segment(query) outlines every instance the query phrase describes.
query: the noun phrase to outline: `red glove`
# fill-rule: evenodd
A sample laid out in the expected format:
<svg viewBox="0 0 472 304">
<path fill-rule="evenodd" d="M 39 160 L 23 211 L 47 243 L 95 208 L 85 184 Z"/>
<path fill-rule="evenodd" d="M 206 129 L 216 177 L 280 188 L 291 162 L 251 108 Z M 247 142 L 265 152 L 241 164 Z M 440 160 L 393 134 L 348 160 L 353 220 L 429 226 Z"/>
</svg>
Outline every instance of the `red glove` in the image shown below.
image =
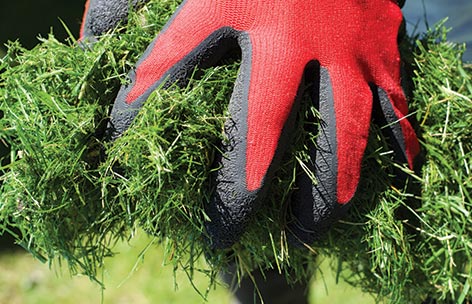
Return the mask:
<svg viewBox="0 0 472 304">
<path fill-rule="evenodd" d="M 297 237 L 310 242 L 322 233 L 337 216 L 338 211 L 352 199 L 358 185 L 362 160 L 368 137 L 373 101 L 378 102 L 406 161 L 412 166 L 419 147 L 414 131 L 405 117 L 408 111 L 405 97 L 400 84 L 400 58 L 396 39 L 403 16 L 395 0 L 280 0 L 186 0 L 180 7 L 144 54 L 130 74 L 131 84 L 121 88 L 110 117 L 115 138 L 126 130 L 151 92 L 161 85 L 167 86 L 176 82 L 185 83 L 195 66 L 206 67 L 213 65 L 228 52 L 240 46 L 242 52 L 242 62 L 229 107 L 231 118 L 225 125 L 229 143 L 223 147 L 223 155 L 216 165 L 219 169 L 214 177 L 216 190 L 207 210 L 210 219 L 207 228 L 215 247 L 228 247 L 238 240 L 255 208 L 263 199 L 267 185 L 289 141 L 292 120 L 298 107 L 297 97 L 306 72 L 309 78 L 315 77 L 319 88 L 317 100 L 322 121 L 316 148 L 313 152 L 313 171 L 319 182 L 314 186 L 303 177 L 299 184 L 301 193 L 292 207 L 296 219 L 291 227 Z"/>
</svg>

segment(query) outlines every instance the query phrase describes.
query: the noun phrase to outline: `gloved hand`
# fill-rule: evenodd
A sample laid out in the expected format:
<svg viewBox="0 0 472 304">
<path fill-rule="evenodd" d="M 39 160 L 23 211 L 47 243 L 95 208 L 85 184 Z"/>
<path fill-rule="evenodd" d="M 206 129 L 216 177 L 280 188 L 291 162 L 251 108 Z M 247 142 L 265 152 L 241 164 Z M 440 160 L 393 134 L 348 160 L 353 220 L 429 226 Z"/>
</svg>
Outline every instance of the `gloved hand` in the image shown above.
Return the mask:
<svg viewBox="0 0 472 304">
<path fill-rule="evenodd" d="M 405 117 L 408 111 L 405 97 L 400 82 L 400 59 L 396 37 L 403 17 L 396 0 L 289 0 L 281 1 L 259 0 L 185 0 L 129 74 L 131 84 L 122 87 L 116 99 L 111 115 L 111 127 L 115 138 L 126 130 L 152 91 L 161 86 L 168 86 L 176 82 L 183 85 L 197 66 L 204 68 L 216 64 L 226 54 L 239 46 L 242 52 L 241 66 L 229 107 L 230 117 L 224 128 L 229 141 L 222 147 L 222 154 L 215 164 L 218 169 L 213 177 L 215 188 L 213 198 L 206 211 L 211 220 L 206 228 L 215 247 L 228 247 L 238 240 L 257 206 L 263 201 L 268 184 L 289 142 L 293 120 L 298 107 L 297 97 L 305 77 L 316 80 L 317 101 L 322 122 L 319 127 L 317 143 L 312 152 L 313 172 L 318 181 L 315 185 L 304 176 L 299 181 L 300 192 L 292 206 L 294 220 L 290 227 L 296 238 L 310 242 L 324 232 L 352 198 L 359 183 L 361 164 L 368 137 L 373 102 L 378 102 L 406 161 L 412 166 L 419 147 L 414 131 Z M 89 17 L 85 17 L 84 34 L 92 23 Z M 92 1 L 88 11 L 101 0 Z M 109 4 L 128 1 L 103 1 Z"/>
<path fill-rule="evenodd" d="M 129 14 L 129 9 L 134 8 L 149 1 L 150 0 L 87 0 L 85 6 L 85 11 L 83 16 L 81 29 L 80 32 L 80 37 L 83 38 L 87 37 L 91 39 L 96 39 L 94 38 L 116 27 L 121 22 L 126 20 Z"/>
</svg>

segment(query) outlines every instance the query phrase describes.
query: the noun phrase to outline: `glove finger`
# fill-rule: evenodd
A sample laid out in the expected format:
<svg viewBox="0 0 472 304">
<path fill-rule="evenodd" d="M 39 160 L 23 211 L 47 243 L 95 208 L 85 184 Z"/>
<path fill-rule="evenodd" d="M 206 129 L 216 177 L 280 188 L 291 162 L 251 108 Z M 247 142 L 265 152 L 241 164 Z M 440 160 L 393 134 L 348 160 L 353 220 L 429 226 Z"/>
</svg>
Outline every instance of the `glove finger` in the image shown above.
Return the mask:
<svg viewBox="0 0 472 304">
<path fill-rule="evenodd" d="M 325 233 L 333 221 L 338 218 L 344 209 L 337 199 L 338 155 L 337 156 L 338 147 L 336 139 L 336 115 L 334 109 L 335 104 L 331 79 L 328 72 L 325 68 L 318 68 L 315 75 L 316 82 L 313 93 L 315 105 L 318 109 L 319 119 L 312 117 L 308 120 L 319 121 L 318 130 L 305 130 L 309 132 L 317 132 L 316 142 L 308 142 L 310 162 L 306 164 L 308 172 L 304 172 L 297 177 L 296 186 L 297 190 L 290 205 L 291 210 L 288 228 L 296 242 L 311 243 Z M 314 182 L 312 176 L 316 178 Z"/>
<path fill-rule="evenodd" d="M 385 90 L 372 84 L 372 90 L 374 94 L 375 105 L 380 107 L 380 111 L 375 111 L 374 113 L 381 112 L 382 116 L 376 115 L 376 121 L 383 125 L 387 126 L 387 129 L 389 137 L 394 139 L 392 146 L 398 161 L 404 163 L 408 163 L 411 169 L 413 166 L 414 157 L 419 153 L 419 144 L 413 128 L 410 123 L 406 118 L 402 111 L 398 109 L 393 101 L 394 95 L 389 96 Z"/>
<path fill-rule="evenodd" d="M 318 105 L 320 120 L 315 144 L 309 142 L 312 163 L 308 165 L 312 174 L 304 173 L 297 178 L 297 185 L 298 191 L 295 192 L 291 206 L 291 217 L 288 227 L 296 241 L 309 244 L 323 236 L 329 228 L 346 210 L 349 202 L 354 195 L 360 178 L 361 163 L 367 142 L 371 115 L 372 101 L 372 94 L 368 85 L 360 82 L 353 85 L 354 91 L 349 90 L 356 99 L 344 100 L 339 98 L 341 90 L 347 90 L 343 86 L 343 82 L 335 80 L 325 68 L 321 68 L 319 78 Z M 346 75 L 348 79 L 363 79 L 357 75 Z M 313 181 L 310 175 L 315 176 L 317 181 Z"/>
<path fill-rule="evenodd" d="M 80 32 L 80 39 L 89 38 L 93 38 L 101 35 L 116 27 L 120 23 L 127 20 L 130 8 L 134 8 L 149 1 L 150 0 L 86 0 L 85 9 L 82 21 L 82 24 Z"/>
<path fill-rule="evenodd" d="M 265 195 L 266 186 L 286 146 L 296 113 L 295 101 L 303 76 L 305 61 L 299 58 L 297 54 L 289 52 L 277 46 L 266 45 L 266 39 L 241 33 L 240 40 L 242 52 L 242 63 L 229 106 L 230 118 L 226 124 L 225 130 L 228 140 L 222 148 L 221 158 L 216 161 L 217 169 L 212 178 L 215 188 L 215 194 L 206 211 L 210 219 L 206 228 L 213 246 L 217 248 L 226 248 L 236 242 L 244 231 L 253 213 Z"/>
<path fill-rule="evenodd" d="M 204 5 L 194 6 L 189 10 L 185 4 L 192 1 L 186 1 L 176 12 L 161 32 L 150 45 L 138 62 L 135 68 L 129 74 L 130 83 L 120 89 L 112 109 L 110 126 L 112 139 L 123 133 L 129 126 L 145 101 L 153 91 L 159 87 L 167 87 L 174 83 L 184 85 L 193 72 L 196 66 L 203 68 L 213 65 L 231 49 L 237 47 L 235 31 L 228 28 L 222 27 L 215 23 L 208 23 L 202 22 L 202 16 L 206 16 L 210 8 Z"/>
<path fill-rule="evenodd" d="M 320 74 L 319 97 L 319 112 L 321 119 L 316 143 L 310 147 L 310 156 L 313 162 L 310 168 L 316 178 L 314 184 L 308 174 L 301 174 L 297 181 L 298 190 L 295 194 L 291 207 L 294 220 L 290 221 L 289 228 L 298 242 L 311 243 L 318 239 L 328 230 L 332 223 L 341 217 L 346 211 L 359 183 L 361 163 L 367 141 L 371 115 L 372 103 L 380 108 L 384 120 L 396 141 L 397 150 L 404 160 L 409 162 L 412 168 L 413 157 L 419 152 L 419 145 L 414 131 L 403 113 L 407 113 L 406 102 L 402 91 L 391 89 L 390 95 L 384 90 L 375 86 L 359 83 L 351 87 L 349 91 L 355 96 L 360 96 L 348 106 L 346 102 L 336 99 L 335 96 L 342 96 L 339 90 L 344 90 L 341 82 L 334 82 L 330 77 L 327 70 L 321 68 Z M 358 77 L 348 76 L 349 79 L 361 79 Z M 312 209 L 312 214 L 306 211 Z M 357 91 L 352 91 L 355 86 Z"/>
</svg>

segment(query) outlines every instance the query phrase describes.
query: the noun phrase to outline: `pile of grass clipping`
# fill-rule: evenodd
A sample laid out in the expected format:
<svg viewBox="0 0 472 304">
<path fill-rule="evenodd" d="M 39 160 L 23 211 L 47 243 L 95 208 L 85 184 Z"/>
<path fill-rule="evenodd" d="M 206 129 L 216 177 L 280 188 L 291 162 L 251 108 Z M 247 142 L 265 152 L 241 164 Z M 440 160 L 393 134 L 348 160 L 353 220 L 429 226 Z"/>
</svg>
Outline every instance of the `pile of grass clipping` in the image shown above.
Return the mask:
<svg viewBox="0 0 472 304">
<path fill-rule="evenodd" d="M 284 221 L 293 181 L 305 160 L 304 143 L 317 136 L 298 131 L 292 148 L 272 183 L 272 197 L 264 205 L 239 243 L 228 250 L 212 251 L 205 240 L 204 221 L 204 206 L 210 196 L 208 181 L 213 156 L 221 139 L 227 104 L 237 72 L 237 63 L 206 70 L 200 80 L 192 80 L 187 87 L 156 91 L 141 111 L 132 127 L 116 142 L 104 142 L 103 134 L 111 104 L 128 71 L 176 7 L 179 1 L 155 1 L 131 17 L 125 31 L 105 36 L 90 48 L 79 48 L 76 42 L 66 45 L 50 37 L 32 50 L 24 50 L 16 43 L 12 43 L 5 58 L 0 63 L 0 106 L 3 116 L 0 125 L 0 139 L 8 152 L 3 154 L 0 199 L 0 230 L 16 235 L 20 244 L 42 261 L 66 261 L 72 272 L 86 274 L 95 280 L 104 258 L 113 255 L 113 246 L 118 241 L 132 238 L 137 229 L 143 229 L 165 248 L 167 261 L 177 269 L 187 271 L 191 280 L 193 271 L 206 272 L 212 284 L 220 268 L 234 262 L 241 274 L 255 268 L 277 268 L 292 280 L 310 276 L 316 268 L 316 255 L 329 255 L 338 263 L 334 266 L 341 277 L 391 303 L 420 302 L 428 297 L 460 303 L 471 296 L 472 220 L 469 215 L 472 210 L 472 134 L 472 73 L 461 61 L 462 47 L 446 42 L 446 34 L 442 27 L 430 33 L 407 52 L 411 57 L 414 88 L 410 105 L 413 119 L 417 120 L 423 155 L 421 171 L 414 173 L 395 163 L 382 131 L 373 125 L 364 163 L 361 184 L 348 216 L 334 226 L 327 238 L 308 249 L 290 247 L 285 239 Z M 303 113 L 316 116 L 307 96 Z M 394 182 L 400 171 L 408 181 L 400 186 Z M 203 255 L 208 262 L 207 267 L 197 262 Z M 299 119 L 299 131 L 304 129 L 304 119 Z"/>
</svg>

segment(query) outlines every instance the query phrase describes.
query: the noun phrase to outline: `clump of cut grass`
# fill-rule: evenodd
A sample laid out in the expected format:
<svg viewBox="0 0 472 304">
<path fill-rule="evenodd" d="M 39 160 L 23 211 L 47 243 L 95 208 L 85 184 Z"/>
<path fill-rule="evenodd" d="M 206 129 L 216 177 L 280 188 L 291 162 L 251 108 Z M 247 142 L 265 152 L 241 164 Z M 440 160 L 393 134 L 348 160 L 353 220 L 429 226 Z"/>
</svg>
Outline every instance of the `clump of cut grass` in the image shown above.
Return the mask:
<svg viewBox="0 0 472 304">
<path fill-rule="evenodd" d="M 408 45 L 412 60 L 414 88 L 411 105 L 412 116 L 416 119 L 424 156 L 421 169 L 414 173 L 395 162 L 384 131 L 373 124 L 363 167 L 361 184 L 349 214 L 333 228 L 325 240 L 312 244 L 310 250 L 288 246 L 284 224 L 295 177 L 306 159 L 305 144 L 317 136 L 303 131 L 308 115 L 316 117 L 316 109 L 310 108 L 310 96 L 305 97 L 292 148 L 271 184 L 271 198 L 264 203 L 240 241 L 228 250 L 212 251 L 205 240 L 204 207 L 210 196 L 208 181 L 213 158 L 222 139 L 227 104 L 237 72 L 238 62 L 206 70 L 200 80 L 191 80 L 187 87 L 154 92 L 128 131 L 114 142 L 103 141 L 103 134 L 112 102 L 127 72 L 176 7 L 179 1 L 151 1 L 143 10 L 131 16 L 125 30 L 104 36 L 90 48 L 79 48 L 74 40 L 70 45 L 60 43 L 51 36 L 33 50 L 25 50 L 15 43 L 10 45 L 7 55 L 0 63 L 0 109 L 4 115 L 1 121 L 0 139 L 11 150 L 4 156 L 0 206 L 0 228 L 15 234 L 19 243 L 43 261 L 65 261 L 73 273 L 83 273 L 95 279 L 105 257 L 113 256 L 113 245 L 119 240 L 132 238 L 136 229 L 143 229 L 165 248 L 167 262 L 188 273 L 190 280 L 194 271 L 205 272 L 213 283 L 217 272 L 228 263 L 234 263 L 241 274 L 256 268 L 277 268 L 292 281 L 310 277 L 315 269 L 317 254 L 329 255 L 337 261 L 336 268 L 340 276 L 392 303 L 416 302 L 430 296 L 443 301 L 470 298 L 471 202 L 472 143 L 471 139 L 472 87 L 471 72 L 460 60 L 463 49 L 447 42 L 445 31 L 440 27 L 413 46 Z M 205 269 L 195 262 L 204 256 L 209 263 Z M 404 183 L 399 182 L 400 175 L 406 178 Z"/>
<path fill-rule="evenodd" d="M 339 223 L 331 235 L 324 252 L 339 261 L 338 267 L 339 273 L 356 286 L 360 286 L 390 303 L 409 303 L 424 300 L 428 297 L 440 303 L 462 303 L 471 298 L 470 284 L 472 279 L 471 265 L 472 225 L 470 214 L 472 206 L 472 181 L 470 173 L 472 168 L 472 135 L 470 131 L 472 122 L 472 77 L 470 65 L 464 64 L 461 59 L 465 47 L 447 42 L 447 30 L 441 25 L 417 42 L 413 54 L 413 72 L 414 90 L 410 104 L 413 116 L 418 123 L 418 132 L 422 148 L 421 165 L 416 173 L 402 169 L 409 181 L 404 185 L 397 185 L 394 178 L 386 173 L 396 167 L 389 160 L 378 156 L 386 149 L 372 150 L 375 146 L 370 141 L 364 168 L 363 180 L 358 194 L 348 217 Z M 383 188 L 373 184 L 378 183 L 374 176 L 384 183 Z"/>
<path fill-rule="evenodd" d="M 111 104 L 121 83 L 125 81 L 124 76 L 147 46 L 154 33 L 165 23 L 164 16 L 177 5 L 175 1 L 160 1 L 148 18 L 153 21 L 143 28 L 144 21 L 135 16 L 132 34 L 126 33 L 122 39 L 110 35 L 90 47 L 81 48 L 75 40 L 69 45 L 58 42 L 52 35 L 32 50 L 23 49 L 18 43 L 10 43 L 7 55 L 1 60 L 0 99 L 3 116 L 1 123 L 1 140 L 11 151 L 4 157 L 4 173 L 0 208 L 2 225 L 6 228 L 16 228 L 19 243 L 43 261 L 51 261 L 57 258 L 64 259 L 74 273 L 79 272 L 94 277 L 104 257 L 112 255 L 111 249 L 117 240 L 129 237 L 134 226 L 126 216 L 126 208 L 113 203 L 112 190 L 102 186 L 99 170 L 103 148 L 102 136 Z M 128 41 L 132 41 L 133 48 L 129 49 Z"/>
</svg>

